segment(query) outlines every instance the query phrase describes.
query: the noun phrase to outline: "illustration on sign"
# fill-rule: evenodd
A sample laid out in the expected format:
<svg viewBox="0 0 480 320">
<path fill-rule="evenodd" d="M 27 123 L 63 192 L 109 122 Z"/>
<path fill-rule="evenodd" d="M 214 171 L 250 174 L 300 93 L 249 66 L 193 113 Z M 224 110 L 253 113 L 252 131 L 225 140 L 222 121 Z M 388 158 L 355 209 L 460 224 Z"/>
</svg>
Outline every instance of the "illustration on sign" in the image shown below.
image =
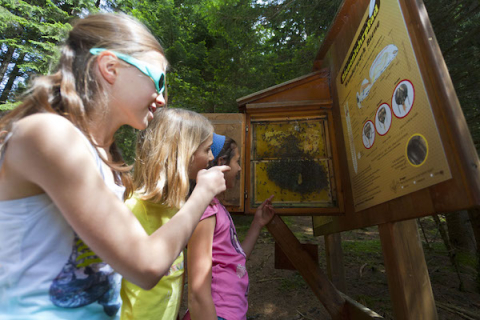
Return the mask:
<svg viewBox="0 0 480 320">
<path fill-rule="evenodd" d="M 383 136 L 388 133 L 389 130 L 391 125 L 392 119 L 392 115 L 391 110 L 388 104 L 384 103 L 385 104 L 380 105 L 378 109 L 377 110 L 375 120 L 375 125 L 377 133 L 381 136 Z"/>
<path fill-rule="evenodd" d="M 368 95 L 372 86 L 381 75 L 395 58 L 398 52 L 398 48 L 394 45 L 390 44 L 383 49 L 377 56 L 370 68 L 369 77 L 370 75 L 370 82 L 368 79 L 364 79 L 360 88 L 360 92 L 357 92 L 357 104 L 360 109 L 362 107 L 361 103 Z"/>
<path fill-rule="evenodd" d="M 452 178 L 422 77 L 409 36 L 399 1 L 372 0 L 366 11 L 338 75 L 336 81 L 339 102 L 343 107 L 342 122 L 345 144 L 347 149 L 349 170 L 352 188 L 355 210 L 359 211 Z"/>
<path fill-rule="evenodd" d="M 399 83 L 395 89 L 392 99 L 392 106 L 394 114 L 398 118 L 403 118 L 408 115 L 413 105 L 414 100 L 415 96 L 415 91 L 412 83 L 408 80 L 404 80 Z"/>
</svg>

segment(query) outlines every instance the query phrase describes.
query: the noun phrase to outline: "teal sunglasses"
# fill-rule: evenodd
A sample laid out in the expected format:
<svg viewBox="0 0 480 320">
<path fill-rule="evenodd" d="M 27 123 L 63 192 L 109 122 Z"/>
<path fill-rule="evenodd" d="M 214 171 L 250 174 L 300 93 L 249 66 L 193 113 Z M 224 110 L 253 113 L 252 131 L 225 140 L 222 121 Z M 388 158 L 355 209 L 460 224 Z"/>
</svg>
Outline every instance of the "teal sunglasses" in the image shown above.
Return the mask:
<svg viewBox="0 0 480 320">
<path fill-rule="evenodd" d="M 105 51 L 109 51 L 116 55 L 120 59 L 135 67 L 143 73 L 152 79 L 155 85 L 158 94 L 162 94 L 165 89 L 165 76 L 164 72 L 150 65 L 132 57 L 128 55 L 117 52 L 112 50 L 101 48 L 92 48 L 89 52 L 93 55 L 97 55 Z"/>
</svg>

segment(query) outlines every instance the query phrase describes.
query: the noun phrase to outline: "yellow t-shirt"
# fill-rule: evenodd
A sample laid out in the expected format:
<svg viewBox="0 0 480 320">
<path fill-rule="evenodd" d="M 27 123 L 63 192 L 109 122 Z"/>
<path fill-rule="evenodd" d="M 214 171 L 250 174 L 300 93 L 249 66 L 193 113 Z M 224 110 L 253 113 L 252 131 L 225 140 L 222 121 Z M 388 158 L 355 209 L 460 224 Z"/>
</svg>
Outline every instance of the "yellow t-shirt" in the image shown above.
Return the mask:
<svg viewBox="0 0 480 320">
<path fill-rule="evenodd" d="M 183 251 L 174 262 L 167 274 L 163 276 L 157 285 L 151 290 L 144 290 L 124 279 L 122 280 L 121 295 L 122 300 L 121 319 L 126 320 L 135 319 L 139 320 L 160 319 L 166 320 L 170 319 L 175 320 L 178 314 L 182 296 L 184 268 Z M 168 207 L 164 205 L 142 200 L 135 195 L 126 201 L 126 204 L 135 215 L 148 234 L 151 234 L 171 219 L 178 209 Z"/>
</svg>

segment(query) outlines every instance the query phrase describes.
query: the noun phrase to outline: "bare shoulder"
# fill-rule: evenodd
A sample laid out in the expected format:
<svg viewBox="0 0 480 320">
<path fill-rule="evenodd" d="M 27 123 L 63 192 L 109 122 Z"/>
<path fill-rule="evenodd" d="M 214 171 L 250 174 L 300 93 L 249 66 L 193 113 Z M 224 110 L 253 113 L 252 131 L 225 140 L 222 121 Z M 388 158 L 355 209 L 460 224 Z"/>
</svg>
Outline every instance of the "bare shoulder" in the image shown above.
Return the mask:
<svg viewBox="0 0 480 320">
<path fill-rule="evenodd" d="M 93 161 L 87 145 L 79 132 L 69 120 L 57 115 L 44 113 L 32 115 L 19 120 L 15 125 L 5 153 L 4 163 L 2 165 L 2 174 L 0 178 L 0 191 L 2 191 L 2 199 L 18 198 L 36 194 L 46 191 L 46 183 L 51 182 L 61 183 L 64 181 L 60 177 L 61 172 L 70 172 Z"/>
<path fill-rule="evenodd" d="M 5 156 L 5 164 L 11 169 L 18 172 L 19 176 L 23 176 L 33 182 L 37 182 L 35 176 L 42 171 L 50 171 L 56 168 L 56 172 L 63 167 L 66 170 L 72 170 L 77 166 L 88 163 L 92 157 L 87 145 L 79 132 L 69 120 L 57 115 L 44 113 L 32 115 L 18 121 L 15 126 L 12 133 Z"/>
<path fill-rule="evenodd" d="M 15 159 L 22 159 L 30 157 L 34 157 L 39 160 L 45 157 L 51 160 L 66 155 L 70 152 L 77 152 L 81 150 L 87 151 L 87 145 L 82 137 L 80 133 L 70 121 L 58 115 L 45 113 L 32 115 L 18 121 L 12 132 L 12 136 L 9 142 L 8 151 L 6 156 Z M 61 161 L 63 159 L 56 159 Z"/>
<path fill-rule="evenodd" d="M 19 143 L 38 143 L 44 140 L 54 144 L 58 143 L 60 144 L 66 140 L 75 136 L 78 136 L 74 125 L 68 120 L 56 114 L 44 113 L 40 113 L 29 116 L 22 119 L 17 122 L 13 132 L 12 141 L 16 141 Z"/>
</svg>

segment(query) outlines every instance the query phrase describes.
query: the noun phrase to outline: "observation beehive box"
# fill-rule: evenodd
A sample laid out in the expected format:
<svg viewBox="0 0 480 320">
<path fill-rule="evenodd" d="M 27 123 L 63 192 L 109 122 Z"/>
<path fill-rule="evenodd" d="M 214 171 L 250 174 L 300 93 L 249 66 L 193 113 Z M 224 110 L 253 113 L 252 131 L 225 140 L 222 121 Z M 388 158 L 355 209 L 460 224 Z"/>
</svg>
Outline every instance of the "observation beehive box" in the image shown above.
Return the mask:
<svg viewBox="0 0 480 320">
<path fill-rule="evenodd" d="M 241 114 L 206 114 L 214 124 L 217 133 L 237 138 L 240 143 L 242 171 L 236 189 L 227 194 L 224 199 L 232 211 L 251 213 L 270 195 L 274 195 L 273 203 L 278 214 L 299 215 L 336 215 L 342 211 L 342 196 L 339 191 L 338 167 L 335 147 L 332 141 L 333 135 L 331 107 L 332 103 L 325 74 L 321 72 L 316 72 L 243 98 L 238 99 Z"/>
</svg>

